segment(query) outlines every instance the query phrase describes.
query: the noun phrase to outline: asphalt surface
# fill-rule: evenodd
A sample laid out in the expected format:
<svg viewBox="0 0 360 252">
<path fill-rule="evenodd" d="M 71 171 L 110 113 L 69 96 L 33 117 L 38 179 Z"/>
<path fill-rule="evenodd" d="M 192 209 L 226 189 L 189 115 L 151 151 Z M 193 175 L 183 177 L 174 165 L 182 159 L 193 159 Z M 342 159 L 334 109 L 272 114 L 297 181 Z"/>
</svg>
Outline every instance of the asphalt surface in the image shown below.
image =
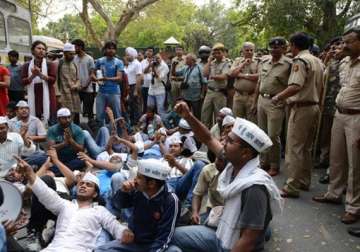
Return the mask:
<svg viewBox="0 0 360 252">
<path fill-rule="evenodd" d="M 325 170 L 314 170 L 313 175 L 312 185 L 309 192 L 301 192 L 300 198 L 296 199 L 286 199 L 284 211 L 281 216 L 275 216 L 271 224 L 272 230 L 272 239 L 266 245 L 266 251 L 271 252 L 275 251 L 292 252 L 353 252 L 360 251 L 360 238 L 354 237 L 347 233 L 347 228 L 353 226 L 360 226 L 360 221 L 352 225 L 346 225 L 341 222 L 340 219 L 344 212 L 344 205 L 323 204 L 312 201 L 312 196 L 320 194 L 326 191 L 327 186 L 318 183 L 318 180 Z M 285 176 L 282 172 L 279 176 L 274 178 L 280 189 L 285 181 Z"/>
</svg>

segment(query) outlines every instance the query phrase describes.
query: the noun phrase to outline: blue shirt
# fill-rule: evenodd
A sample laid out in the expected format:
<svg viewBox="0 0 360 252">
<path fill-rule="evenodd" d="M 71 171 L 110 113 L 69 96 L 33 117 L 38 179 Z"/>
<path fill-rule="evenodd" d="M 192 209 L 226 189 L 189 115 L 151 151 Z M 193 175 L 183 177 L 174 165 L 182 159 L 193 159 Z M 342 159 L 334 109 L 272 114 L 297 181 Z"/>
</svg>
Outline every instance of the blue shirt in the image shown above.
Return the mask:
<svg viewBox="0 0 360 252">
<path fill-rule="evenodd" d="M 124 72 L 124 66 L 123 62 L 119 59 L 114 57 L 115 58 L 110 59 L 106 57 L 102 57 L 97 60 L 95 66 L 97 70 L 102 70 L 104 78 L 105 77 L 116 77 L 118 71 Z M 116 81 L 108 80 L 103 82 L 105 83 L 99 87 L 99 92 L 105 94 L 120 94 L 120 82 Z"/>
<path fill-rule="evenodd" d="M 203 75 L 202 72 L 201 68 L 196 64 L 191 68 L 187 66 L 176 72 L 177 77 L 178 76 L 183 76 L 184 78 L 184 82 L 186 82 L 190 86 L 186 89 L 182 89 L 182 95 L 183 96 L 185 100 L 192 101 L 197 101 L 201 99 L 201 94 L 202 86 L 206 84 L 206 80 Z"/>
<path fill-rule="evenodd" d="M 9 65 L 7 67 L 10 72 L 11 77 L 9 90 L 16 91 L 24 91 L 24 86 L 22 85 L 21 74 L 21 65 L 19 64 L 15 66 Z"/>
<path fill-rule="evenodd" d="M 59 124 L 55 124 L 55 125 L 49 128 L 48 131 L 47 135 L 47 139 L 53 141 L 57 144 L 62 143 L 64 140 L 64 130 Z M 65 146 L 65 147 L 59 150 L 58 153 L 60 160 L 65 161 L 69 161 L 77 158 L 77 152 L 70 146 Z M 81 128 L 72 122 L 69 127 L 71 131 L 72 137 L 75 141 L 77 144 L 84 145 L 84 141 L 85 137 L 83 132 Z"/>
</svg>

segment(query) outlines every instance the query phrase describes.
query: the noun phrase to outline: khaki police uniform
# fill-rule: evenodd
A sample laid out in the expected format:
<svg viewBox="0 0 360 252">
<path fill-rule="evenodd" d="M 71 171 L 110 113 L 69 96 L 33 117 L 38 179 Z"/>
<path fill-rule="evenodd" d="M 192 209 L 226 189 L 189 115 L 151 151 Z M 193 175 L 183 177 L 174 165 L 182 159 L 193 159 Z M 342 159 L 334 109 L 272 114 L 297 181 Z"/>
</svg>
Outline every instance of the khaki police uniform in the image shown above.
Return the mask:
<svg viewBox="0 0 360 252">
<path fill-rule="evenodd" d="M 313 166 L 312 153 L 312 149 L 316 131 L 319 115 L 319 97 L 323 84 L 323 65 L 319 59 L 310 54 L 309 50 L 302 50 L 293 60 L 293 64 L 288 83 L 291 85 L 297 85 L 301 87 L 300 91 L 296 94 L 288 98 L 287 101 L 290 107 L 290 112 L 287 135 L 285 160 L 285 164 L 288 174 L 288 178 L 284 188 L 289 194 L 298 195 L 301 188 L 306 190 L 310 187 L 311 179 L 311 171 Z"/>
<path fill-rule="evenodd" d="M 181 95 L 181 90 L 180 88 L 182 81 L 171 80 L 171 95 L 173 103 L 175 103 L 176 99 L 178 99 Z M 185 56 L 183 56 L 179 59 L 178 57 L 174 57 L 171 61 L 171 67 L 175 66 L 173 64 L 174 62 L 178 62 L 178 63 L 175 67 L 175 72 L 182 71 L 180 70 L 186 66 L 185 61 Z M 170 72 L 171 74 L 172 72 L 172 68 Z"/>
<path fill-rule="evenodd" d="M 254 101 L 254 92 L 256 87 L 257 81 L 251 81 L 246 79 L 240 78 L 235 78 L 234 87 L 235 93 L 233 99 L 233 112 L 236 117 L 240 117 L 251 121 L 256 122 L 256 118 L 251 112 L 251 108 Z M 258 74 L 258 60 L 252 59 L 250 64 L 244 66 L 240 73 L 243 74 Z M 246 58 L 236 58 L 232 65 L 231 70 L 233 70 L 238 67 L 245 62 Z"/>
<path fill-rule="evenodd" d="M 260 155 L 261 161 L 264 165 L 270 165 L 270 167 L 280 169 L 281 150 L 280 134 L 281 136 L 285 115 L 285 103 L 274 105 L 270 99 L 287 88 L 289 76 L 291 70 L 292 60 L 286 56 L 282 56 L 278 62 L 274 63 L 272 61 L 272 57 L 269 57 L 263 60 L 259 65 L 259 94 L 257 106 L 257 116 L 258 126 L 266 132 L 273 142 L 273 146 L 270 147 L 267 152 Z"/>
<path fill-rule="evenodd" d="M 329 198 L 340 199 L 344 190 L 346 189 L 345 211 L 354 214 L 360 214 L 360 150 L 356 142 L 360 139 L 360 56 L 353 62 L 347 57 L 344 67 L 340 73 L 340 79 L 342 86 L 337 96 L 336 101 L 337 110 L 335 114 L 332 130 L 330 153 L 330 182 L 326 196 Z"/>
<path fill-rule="evenodd" d="M 208 86 L 206 95 L 203 103 L 201 117 L 202 122 L 210 129 L 213 124 L 213 120 L 215 116 L 221 108 L 226 107 L 227 101 L 227 80 L 217 81 L 219 80 L 213 80 L 212 77 L 218 75 L 226 75 L 230 72 L 231 65 L 228 59 L 223 58 L 221 62 L 214 61 L 210 62 L 209 71 Z"/>
</svg>

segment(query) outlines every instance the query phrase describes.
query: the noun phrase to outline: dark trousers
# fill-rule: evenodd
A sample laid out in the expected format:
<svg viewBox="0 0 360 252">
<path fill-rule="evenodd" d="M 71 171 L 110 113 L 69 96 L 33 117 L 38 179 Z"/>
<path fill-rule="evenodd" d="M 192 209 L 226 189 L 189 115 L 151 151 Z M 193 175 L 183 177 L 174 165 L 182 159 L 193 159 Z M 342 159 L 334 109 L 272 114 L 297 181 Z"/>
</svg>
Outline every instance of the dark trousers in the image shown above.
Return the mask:
<svg viewBox="0 0 360 252">
<path fill-rule="evenodd" d="M 202 102 L 201 100 L 195 101 L 191 101 L 185 100 L 188 105 L 197 119 L 201 120 L 201 116 Z"/>
<path fill-rule="evenodd" d="M 93 92 L 89 93 L 90 92 L 85 92 L 81 91 L 83 92 L 79 92 L 80 99 L 83 104 L 83 112 L 85 117 L 86 115 L 89 119 L 93 119 L 94 115 L 93 107 L 94 107 L 95 94 Z"/>
<path fill-rule="evenodd" d="M 141 106 L 139 97 L 134 96 L 134 93 L 136 89 L 136 84 L 132 85 L 130 85 L 130 90 L 128 104 L 128 109 L 131 125 L 136 125 L 140 117 Z"/>
<path fill-rule="evenodd" d="M 149 88 L 147 87 L 143 87 L 141 88 L 143 103 L 143 113 L 146 113 L 147 107 L 148 92 Z"/>
<path fill-rule="evenodd" d="M 30 231 L 41 232 L 45 226 L 48 220 L 56 220 L 56 216 L 48 210 L 45 206 L 40 203 L 37 197 L 33 194 L 32 198 L 31 211 L 31 216 L 29 220 L 28 229 Z M 42 180 L 46 183 L 48 187 L 56 191 L 56 185 L 53 177 L 46 175 L 41 177 Z"/>
<path fill-rule="evenodd" d="M 8 94 L 10 101 L 14 101 L 16 103 L 21 100 L 24 100 L 25 98 L 25 91 L 16 91 L 10 90 L 9 89 Z"/>
</svg>

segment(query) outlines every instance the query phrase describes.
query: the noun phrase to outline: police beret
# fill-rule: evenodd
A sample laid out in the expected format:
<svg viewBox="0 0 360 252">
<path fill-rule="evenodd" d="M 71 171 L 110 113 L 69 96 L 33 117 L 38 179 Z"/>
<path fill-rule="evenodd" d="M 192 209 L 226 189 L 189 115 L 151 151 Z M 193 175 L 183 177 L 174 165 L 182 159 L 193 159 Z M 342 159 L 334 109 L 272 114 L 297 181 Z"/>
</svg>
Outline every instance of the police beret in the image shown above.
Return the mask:
<svg viewBox="0 0 360 252">
<path fill-rule="evenodd" d="M 216 43 L 216 45 L 215 43 L 212 49 L 213 50 L 224 50 L 225 48 L 224 44 L 220 43 Z"/>
<path fill-rule="evenodd" d="M 283 46 L 287 44 L 286 40 L 282 37 L 273 37 L 275 38 L 271 38 L 269 42 L 269 46 L 273 46 L 274 45 L 279 46 Z"/>
</svg>

